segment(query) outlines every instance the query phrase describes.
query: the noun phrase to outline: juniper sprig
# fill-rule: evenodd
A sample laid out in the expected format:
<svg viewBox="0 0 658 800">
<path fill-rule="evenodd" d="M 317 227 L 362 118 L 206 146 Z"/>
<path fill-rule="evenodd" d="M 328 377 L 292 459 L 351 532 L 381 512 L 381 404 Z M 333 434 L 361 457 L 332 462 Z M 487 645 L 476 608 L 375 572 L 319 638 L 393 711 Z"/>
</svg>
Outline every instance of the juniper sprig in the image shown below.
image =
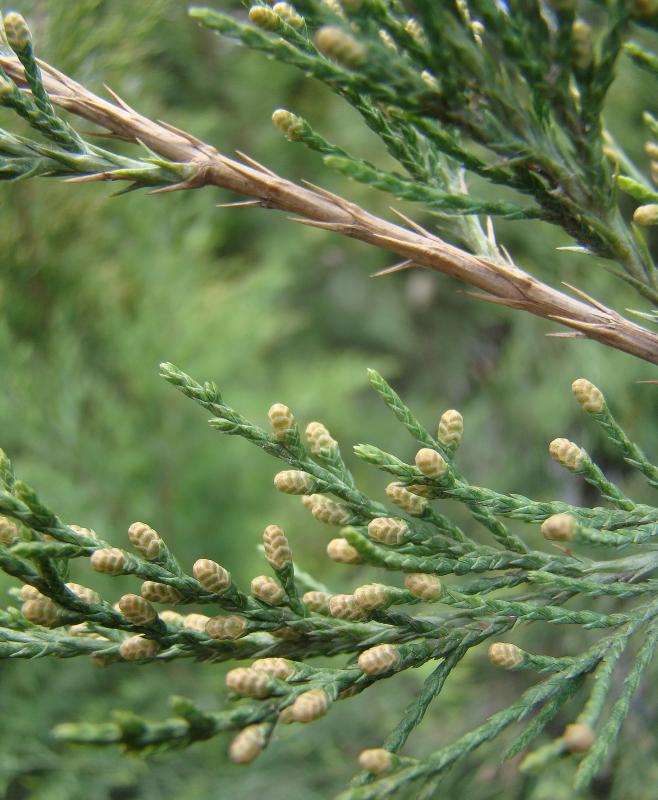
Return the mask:
<svg viewBox="0 0 658 800">
<path fill-rule="evenodd" d="M 581 712 L 560 738 L 526 755 L 521 769 L 546 768 L 557 755 L 585 753 L 576 780 L 581 787 L 590 783 L 614 743 L 658 641 L 656 581 L 648 576 L 658 565 L 652 540 L 658 535 L 658 509 L 634 503 L 617 489 L 576 445 L 551 451 L 565 467 L 597 486 L 606 505 L 588 508 L 565 503 L 548 503 L 482 489 L 468 482 L 456 463 L 456 446 L 463 432 L 463 419 L 454 410 L 443 414 L 434 437 L 379 374 L 370 370 L 371 384 L 421 448 L 411 465 L 366 444 L 355 447 L 356 455 L 399 478 L 386 492 L 395 508 L 361 493 L 330 432 L 320 422 L 310 422 L 303 437 L 291 409 L 279 403 L 269 409 L 269 429 L 258 426 L 229 406 L 213 383 L 200 384 L 167 362 L 160 367 L 163 378 L 210 413 L 211 429 L 244 438 L 284 463 L 286 469 L 273 477 L 276 490 L 300 497 L 312 515 L 338 533 L 327 545 L 328 557 L 342 565 L 365 564 L 388 571 L 391 582 L 355 586 L 352 595 L 330 592 L 296 569 L 287 535 L 274 524 L 264 530 L 263 552 L 273 574 L 256 576 L 245 593 L 221 564 L 203 556 L 188 575 L 158 533 L 145 523 L 133 523 L 127 535 L 133 551 L 108 546 L 94 531 L 62 523 L 14 473 L 9 460 L 3 455 L 0 501 L 3 569 L 22 581 L 21 608 L 3 611 L 0 653 L 13 658 L 89 656 L 98 664 L 190 658 L 207 661 L 243 660 L 248 664 L 226 674 L 232 705 L 228 711 L 210 712 L 178 697 L 173 700 L 174 718 L 154 723 L 123 713 L 104 724 L 65 723 L 55 730 L 61 740 L 92 744 L 120 744 L 137 751 L 179 747 L 226 732 L 235 734 L 228 754 L 237 763 L 249 763 L 275 738 L 278 724 L 308 723 L 332 711 L 332 705 L 404 670 L 435 662 L 436 667 L 394 731 L 359 760 L 363 769 L 343 798 L 386 798 L 410 787 L 429 787 L 444 770 L 513 724 L 535 715 L 510 747 L 508 756 L 527 749 L 570 697 L 584 695 Z M 514 703 L 444 749 L 420 761 L 397 755 L 466 652 L 487 642 L 491 666 L 550 673 Z M 535 654 L 497 639 L 532 621 L 607 631 L 578 654 Z M 599 390 L 582 378 L 572 386 L 577 401 L 651 484 L 656 470 L 619 427 Z M 81 557 L 101 574 L 134 576 L 142 581 L 140 594 L 124 594 L 114 608 L 91 589 L 66 581 Z M 508 529 L 511 519 L 540 527 L 546 539 L 579 547 L 594 544 L 607 548 L 608 557 L 594 560 L 589 552 L 562 548 L 553 553 L 530 548 L 526 537 Z M 608 720 L 600 723 L 613 669 L 634 638 L 645 640 Z M 457 499 L 473 518 L 468 536 L 439 510 L 443 501 Z M 346 655 L 342 667 L 315 666 L 312 658 Z M 208 614 L 182 614 L 185 604 L 208 606 Z M 632 544 L 641 550 L 629 557 L 620 552 Z M 607 599 L 603 608 L 591 607 L 597 597 Z M 453 584 L 451 575 L 463 576 L 465 583 Z M 404 586 L 394 585 L 401 572 Z"/>
</svg>

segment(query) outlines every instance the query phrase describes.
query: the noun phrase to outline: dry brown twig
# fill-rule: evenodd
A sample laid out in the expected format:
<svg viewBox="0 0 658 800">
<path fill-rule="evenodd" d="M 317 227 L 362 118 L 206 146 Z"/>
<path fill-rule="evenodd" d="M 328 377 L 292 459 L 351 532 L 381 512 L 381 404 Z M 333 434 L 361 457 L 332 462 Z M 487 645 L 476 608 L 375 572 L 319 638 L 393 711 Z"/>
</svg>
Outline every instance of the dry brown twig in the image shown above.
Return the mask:
<svg viewBox="0 0 658 800">
<path fill-rule="evenodd" d="M 152 193 L 198 188 L 208 185 L 224 188 L 253 199 L 255 205 L 282 210 L 292 214 L 295 222 L 339 233 L 400 255 L 405 261 L 378 274 L 385 274 L 417 266 L 434 269 L 486 292 L 468 293 L 486 300 L 554 320 L 572 329 L 570 333 L 558 335 L 593 339 L 658 365 L 658 335 L 628 320 L 579 290 L 569 286 L 582 300 L 574 298 L 539 281 L 510 262 L 496 262 L 469 253 L 445 242 L 404 217 L 407 228 L 371 214 L 352 202 L 311 184 L 303 186 L 282 178 L 242 153 L 245 164 L 224 156 L 213 147 L 191 135 L 161 121 L 153 121 L 139 114 L 110 90 L 114 103 L 104 100 L 44 62 L 40 62 L 45 87 L 53 103 L 76 115 L 103 127 L 119 139 L 142 142 L 155 152 L 171 160 L 196 165 L 194 176 L 186 181 L 156 190 Z M 18 85 L 25 87 L 22 66 L 16 58 L 0 55 L 0 64 Z M 68 180 L 74 182 L 113 180 L 110 171 Z"/>
</svg>

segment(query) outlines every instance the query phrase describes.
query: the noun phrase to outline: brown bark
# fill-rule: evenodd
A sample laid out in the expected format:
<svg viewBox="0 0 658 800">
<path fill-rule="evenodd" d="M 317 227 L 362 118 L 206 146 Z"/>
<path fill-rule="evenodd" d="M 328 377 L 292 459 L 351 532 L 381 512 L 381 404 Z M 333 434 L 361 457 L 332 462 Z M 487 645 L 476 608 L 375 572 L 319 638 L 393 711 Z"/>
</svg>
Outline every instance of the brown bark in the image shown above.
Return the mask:
<svg viewBox="0 0 658 800">
<path fill-rule="evenodd" d="M 222 187 L 252 199 L 259 205 L 282 210 L 295 215 L 296 221 L 333 231 L 393 252 L 407 260 L 400 268 L 416 265 L 434 269 L 486 292 L 476 296 L 560 322 L 573 330 L 570 335 L 590 338 L 653 363 L 658 363 L 658 336 L 576 290 L 586 302 L 572 297 L 543 283 L 510 263 L 498 263 L 469 253 L 449 244 L 410 222 L 407 228 L 371 214 L 341 197 L 310 185 L 302 186 L 282 178 L 246 157 L 247 164 L 225 157 L 213 147 L 167 124 L 153 121 L 139 114 L 115 97 L 116 103 L 104 100 L 47 64 L 40 62 L 45 86 L 53 103 L 112 132 L 115 136 L 132 141 L 138 140 L 169 160 L 195 164 L 194 178 L 159 191 L 196 188 L 206 185 Z M 0 64 L 19 85 L 24 85 L 22 66 L 15 58 L 0 55 Z M 112 173 L 102 173 L 89 179 L 112 180 Z"/>
</svg>

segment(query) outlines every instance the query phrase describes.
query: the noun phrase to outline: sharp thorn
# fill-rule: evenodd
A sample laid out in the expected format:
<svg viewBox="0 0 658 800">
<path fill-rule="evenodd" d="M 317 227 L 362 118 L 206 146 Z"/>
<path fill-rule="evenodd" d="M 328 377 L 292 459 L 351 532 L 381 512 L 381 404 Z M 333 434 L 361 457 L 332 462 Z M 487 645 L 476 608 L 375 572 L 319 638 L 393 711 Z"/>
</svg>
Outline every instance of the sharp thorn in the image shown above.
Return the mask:
<svg viewBox="0 0 658 800">
<path fill-rule="evenodd" d="M 171 132 L 177 134 L 191 143 L 200 146 L 202 145 L 208 147 L 204 142 L 188 132 L 178 128 L 162 120 L 156 120 L 158 124 Z"/>
<path fill-rule="evenodd" d="M 422 226 L 415 222 L 398 210 L 391 206 L 390 205 L 390 210 L 400 218 L 415 231 L 426 237 L 436 240 L 441 241 L 438 237 L 428 231 Z"/>
<path fill-rule="evenodd" d="M 138 113 L 130 106 L 117 94 L 106 84 L 103 84 L 103 86 L 106 91 L 114 101 L 117 104 L 124 110 L 133 114 L 137 114 Z"/>
<path fill-rule="evenodd" d="M 406 260 L 389 267 L 384 268 L 376 272 L 370 274 L 370 277 L 380 277 L 407 270 L 421 266 L 416 264 L 411 260 Z"/>
<path fill-rule="evenodd" d="M 597 309 L 609 315 L 610 310 L 604 305 L 588 294 L 567 282 L 563 281 L 562 280 L 562 284 L 568 288 L 574 293 L 578 296 L 584 299 Z"/>
<path fill-rule="evenodd" d="M 217 208 L 230 208 L 253 207 L 265 207 L 261 201 L 255 200 L 248 200 L 244 201 L 240 201 L 217 204 L 216 205 Z"/>
<path fill-rule="evenodd" d="M 239 150 L 235 150 L 238 156 L 248 163 L 248 164 L 262 172 L 274 178 L 279 178 L 276 174 L 256 160 Z"/>
<path fill-rule="evenodd" d="M 525 309 L 527 306 L 527 302 L 525 301 L 499 297 L 483 293 L 465 290 L 458 290 L 462 293 L 471 297 L 504 306 L 517 309 Z"/>
</svg>

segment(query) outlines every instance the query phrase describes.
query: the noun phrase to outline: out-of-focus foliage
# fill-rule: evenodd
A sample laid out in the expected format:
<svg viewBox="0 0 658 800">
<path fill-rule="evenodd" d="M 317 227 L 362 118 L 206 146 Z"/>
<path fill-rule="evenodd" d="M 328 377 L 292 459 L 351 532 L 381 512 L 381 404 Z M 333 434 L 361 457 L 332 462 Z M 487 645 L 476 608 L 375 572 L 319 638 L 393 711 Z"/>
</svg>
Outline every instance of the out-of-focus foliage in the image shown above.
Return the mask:
<svg viewBox="0 0 658 800">
<path fill-rule="evenodd" d="M 412 446 L 385 416 L 371 414 L 375 400 L 364 392 L 366 364 L 395 377 L 410 405 L 430 424 L 446 406 L 462 410 L 473 446 L 464 449 L 464 468 L 478 483 L 542 497 L 569 496 L 574 484 L 550 466 L 544 445 L 555 436 L 574 436 L 604 465 L 608 446 L 586 429 L 566 389 L 582 373 L 603 388 L 620 411 L 620 421 L 636 440 L 650 442 L 652 392 L 633 383 L 646 376 L 646 365 L 595 344 L 544 339 L 549 324 L 481 304 L 461 294 L 448 279 L 422 272 L 372 281 L 367 274 L 386 265 L 385 256 L 317 232 L 292 229 L 274 214 L 252 210 L 218 210 L 212 204 L 233 198 L 207 193 L 111 199 L 107 187 L 71 188 L 26 182 L 2 188 L 0 221 L 3 261 L 0 271 L 0 422 L 4 445 L 25 477 L 68 521 L 93 527 L 118 544 L 136 517 L 155 525 L 188 564 L 200 556 L 217 557 L 242 579 L 254 574 L 259 530 L 268 522 L 281 522 L 315 573 L 325 570 L 323 537 L 271 487 L 272 465 L 238 441 L 218 440 L 157 376 L 157 362 L 170 359 L 194 374 L 213 376 L 245 414 L 258 420 L 276 399 L 291 404 L 300 418 L 321 417 L 342 441 L 373 440 L 400 454 Z M 61 663 L 1 663 L 0 791 L 10 798 L 64 799 L 245 797 L 320 799 L 335 794 L 352 772 L 355 756 L 398 720 L 405 701 L 426 676 L 422 670 L 397 677 L 405 685 L 393 698 L 386 684 L 345 705 L 340 714 L 316 723 L 313 738 L 285 731 L 282 741 L 246 772 L 226 763 L 219 740 L 148 761 L 54 745 L 47 732 L 61 718 L 103 719 L 120 706 L 160 718 L 162 697 L 180 692 L 215 707 L 223 690 L 222 667 L 181 663 L 143 670 L 125 666 L 100 670 L 80 661 Z M 137 108 L 221 144 L 226 153 L 235 146 L 288 175 L 342 187 L 370 208 L 384 210 L 389 199 L 328 174 L 313 156 L 281 139 L 268 121 L 273 107 L 291 106 L 339 142 L 373 158 L 373 136 L 318 84 L 195 28 L 180 0 L 21 2 L 18 9 L 30 20 L 42 57 L 97 89 L 103 79 Z M 634 293 L 577 255 L 556 253 L 561 236 L 535 223 L 498 223 L 498 236 L 528 270 L 578 285 L 586 274 L 588 291 L 620 308 L 635 302 Z M 486 748 L 469 767 L 447 778 L 442 791 L 478 800 L 499 795 L 527 800 L 570 797 L 570 782 L 559 774 L 520 783 L 508 765 L 495 772 L 476 764 L 492 760 Z M 430 752 L 484 716 L 470 689 L 482 680 L 482 655 L 468 659 L 430 716 L 418 753 Z M 652 719 L 638 719 L 627 732 L 632 760 L 646 755 L 641 786 L 631 761 L 621 761 L 615 780 L 592 797 L 651 799 Z M 632 139 L 647 92 L 634 67 L 624 63 L 610 123 L 621 142 Z M 517 696 L 525 677 L 487 670 L 490 713 Z M 362 487 L 377 491 L 371 472 L 354 465 Z"/>
</svg>

